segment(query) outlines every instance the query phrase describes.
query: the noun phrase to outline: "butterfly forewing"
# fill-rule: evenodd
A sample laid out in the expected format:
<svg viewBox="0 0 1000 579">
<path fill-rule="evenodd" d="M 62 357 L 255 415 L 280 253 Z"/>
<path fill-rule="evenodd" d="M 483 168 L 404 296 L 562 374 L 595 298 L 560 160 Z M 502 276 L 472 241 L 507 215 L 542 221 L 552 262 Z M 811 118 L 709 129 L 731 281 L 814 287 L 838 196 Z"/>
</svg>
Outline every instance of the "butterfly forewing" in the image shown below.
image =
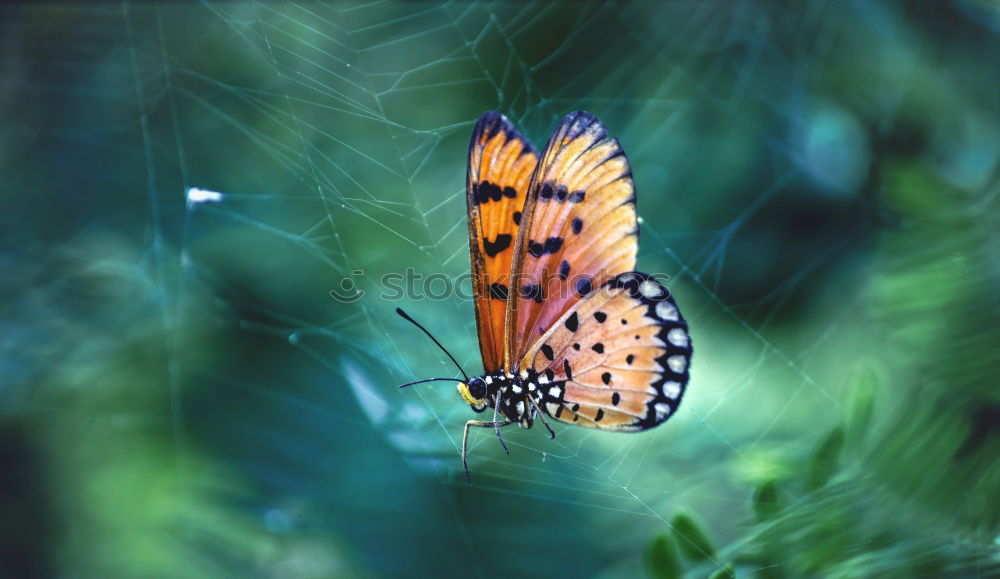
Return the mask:
<svg viewBox="0 0 1000 579">
<path fill-rule="evenodd" d="M 521 227 L 514 252 L 504 348 L 505 367 L 515 370 L 525 351 L 571 307 L 616 274 L 634 269 L 638 238 L 634 188 L 629 163 L 618 141 L 609 137 L 603 125 L 589 113 L 579 111 L 566 116 L 552 134 L 531 183 L 521 219 Z"/>
<path fill-rule="evenodd" d="M 510 268 L 521 217 L 521 212 L 532 175 L 538 163 L 538 157 L 533 147 L 511 124 L 502 114 L 490 111 L 482 115 L 476 125 L 470 144 L 467 183 L 467 201 L 470 251 L 477 325 L 484 368 L 488 373 L 497 370 L 502 366 L 504 325 L 509 289 Z"/>
<path fill-rule="evenodd" d="M 692 348 L 686 322 L 665 287 L 646 274 L 631 271 L 614 277 L 569 310 L 530 348 L 520 365 L 537 373 L 545 384 L 541 387 L 539 403 L 546 413 L 561 421 L 595 428 L 632 431 L 650 428 L 668 419 L 677 409 L 687 384 Z"/>
</svg>

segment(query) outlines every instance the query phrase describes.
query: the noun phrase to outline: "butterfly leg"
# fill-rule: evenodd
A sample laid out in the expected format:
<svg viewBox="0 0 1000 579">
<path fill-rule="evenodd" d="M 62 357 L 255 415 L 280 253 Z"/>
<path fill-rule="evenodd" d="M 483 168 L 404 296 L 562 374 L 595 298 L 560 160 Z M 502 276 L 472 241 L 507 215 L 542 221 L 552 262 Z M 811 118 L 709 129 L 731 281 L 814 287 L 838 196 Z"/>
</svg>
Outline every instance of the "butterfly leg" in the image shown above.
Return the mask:
<svg viewBox="0 0 1000 579">
<path fill-rule="evenodd" d="M 462 459 L 467 479 L 467 483 L 471 486 L 471 477 L 467 462 L 467 444 L 470 427 L 474 426 L 487 428 L 490 427 L 495 427 L 499 433 L 499 427 L 511 424 L 510 421 L 499 422 L 493 421 L 487 421 L 471 420 L 466 423 L 464 430 L 462 448 Z"/>
<path fill-rule="evenodd" d="M 500 406 L 501 402 L 501 393 L 498 392 L 496 399 L 496 403 L 494 407 L 494 412 L 493 423 L 495 427 L 496 434 L 505 453 L 509 455 L 509 451 L 504 441 L 500 432 L 500 421 L 498 421 L 498 410 Z M 509 421 L 504 424 L 505 425 L 511 423 Z"/>
<path fill-rule="evenodd" d="M 554 439 L 556 435 L 548 423 L 545 417 L 545 413 L 541 410 L 537 402 L 533 397 L 529 395 L 528 399 L 534 408 L 538 416 L 540 417 L 543 424 L 549 432 L 549 438 Z"/>
</svg>

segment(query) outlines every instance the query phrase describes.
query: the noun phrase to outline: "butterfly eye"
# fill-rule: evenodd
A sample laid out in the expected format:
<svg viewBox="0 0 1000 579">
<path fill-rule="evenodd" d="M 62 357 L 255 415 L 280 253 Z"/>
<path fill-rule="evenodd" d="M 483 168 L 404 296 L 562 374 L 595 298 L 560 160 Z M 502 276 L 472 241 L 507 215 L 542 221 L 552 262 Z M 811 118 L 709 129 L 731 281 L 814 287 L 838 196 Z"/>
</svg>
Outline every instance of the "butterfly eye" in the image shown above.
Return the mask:
<svg viewBox="0 0 1000 579">
<path fill-rule="evenodd" d="M 477 400 L 480 400 L 486 397 L 487 391 L 485 381 L 481 378 L 472 378 L 468 383 L 469 392 L 472 397 Z"/>
</svg>

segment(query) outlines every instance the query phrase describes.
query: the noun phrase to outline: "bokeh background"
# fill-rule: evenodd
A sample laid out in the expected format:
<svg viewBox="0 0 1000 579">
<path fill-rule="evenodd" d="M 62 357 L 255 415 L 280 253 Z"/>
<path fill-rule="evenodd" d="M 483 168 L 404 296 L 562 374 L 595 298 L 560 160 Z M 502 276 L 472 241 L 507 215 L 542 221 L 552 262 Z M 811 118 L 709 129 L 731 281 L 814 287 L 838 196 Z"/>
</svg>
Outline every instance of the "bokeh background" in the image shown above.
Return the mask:
<svg viewBox="0 0 1000 579">
<path fill-rule="evenodd" d="M 727 1 L 646 3 L 395 3 L 147 2 L 3 5 L 0 19 L 0 575 L 21 577 L 732 576 L 998 576 L 1000 372 L 1000 13 L 992 1 L 814 2 Z M 481 371 L 471 304 L 460 297 L 383 296 L 381 275 L 406 272 L 454 278 L 468 271 L 464 186 L 467 141 L 476 118 L 490 108 L 503 111 L 539 145 L 563 115 L 580 108 L 598 115 L 629 153 L 639 194 L 641 270 L 671 275 L 669 286 L 689 320 L 696 351 L 688 394 L 678 415 L 657 430 L 632 436 L 559 426 L 553 442 L 540 429 L 507 432 L 508 457 L 488 432 L 475 432 L 471 444 L 472 488 L 466 486 L 459 456 L 462 424 L 472 414 L 446 382 L 396 389 L 410 379 L 455 374 L 447 359 L 392 311 L 400 305 L 431 327 L 471 373 Z M 337 302 L 327 293 L 346 284 L 366 292 L 357 302 Z"/>
</svg>

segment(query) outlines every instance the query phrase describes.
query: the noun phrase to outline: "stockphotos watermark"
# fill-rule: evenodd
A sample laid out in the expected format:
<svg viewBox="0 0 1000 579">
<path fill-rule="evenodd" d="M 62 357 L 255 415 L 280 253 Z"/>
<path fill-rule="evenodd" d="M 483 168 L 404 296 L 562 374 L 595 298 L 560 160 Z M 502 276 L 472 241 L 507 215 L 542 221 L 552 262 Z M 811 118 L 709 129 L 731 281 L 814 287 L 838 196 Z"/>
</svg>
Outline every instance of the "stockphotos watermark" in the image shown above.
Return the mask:
<svg viewBox="0 0 1000 579">
<path fill-rule="evenodd" d="M 515 277 L 512 284 L 508 274 L 487 284 L 475 283 L 475 276 L 468 272 L 453 277 L 439 272 L 427 274 L 420 273 L 411 267 L 401 272 L 384 273 L 378 280 L 379 299 L 386 301 L 412 300 L 424 300 L 441 301 L 452 299 L 470 300 L 477 297 L 480 290 L 499 300 L 507 300 L 513 286 L 522 299 L 540 302 L 551 298 L 566 299 L 587 295 L 601 288 L 596 285 L 614 277 L 620 272 L 610 273 L 601 271 L 588 275 L 575 275 L 563 270 L 540 276 L 523 273 Z M 352 303 L 360 300 L 368 294 L 360 285 L 366 284 L 364 270 L 354 269 L 350 277 L 342 278 L 337 288 L 329 290 L 329 295 L 336 301 L 342 303 Z M 670 277 L 667 273 L 646 274 L 664 287 Z"/>
</svg>

